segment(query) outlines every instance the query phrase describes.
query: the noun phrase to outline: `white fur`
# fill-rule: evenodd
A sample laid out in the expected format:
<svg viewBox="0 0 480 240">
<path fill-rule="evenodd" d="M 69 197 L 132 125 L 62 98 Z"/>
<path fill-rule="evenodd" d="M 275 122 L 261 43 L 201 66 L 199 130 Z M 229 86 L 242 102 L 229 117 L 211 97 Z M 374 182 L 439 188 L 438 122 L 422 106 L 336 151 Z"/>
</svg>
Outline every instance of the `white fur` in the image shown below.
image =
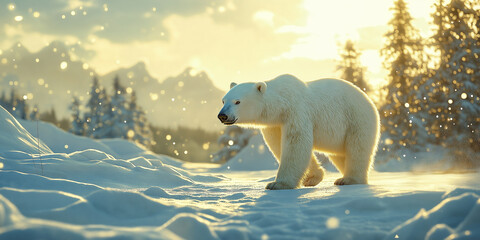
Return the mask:
<svg viewBox="0 0 480 240">
<path fill-rule="evenodd" d="M 371 167 L 379 138 L 379 116 L 373 103 L 364 92 L 347 81 L 335 79 L 323 79 L 305 83 L 290 75 L 282 75 L 270 81 L 257 83 L 244 83 L 232 86 L 230 91 L 223 97 L 224 105 L 220 113 L 228 115 L 229 123 L 233 122 L 243 125 L 261 127 L 266 142 L 280 164 L 275 181 L 267 185 L 267 189 L 288 189 L 297 188 L 301 186 L 313 186 L 317 184 L 323 179 L 324 171 L 318 164 L 313 155 L 313 149 L 330 154 L 330 159 L 344 176 L 334 183 L 338 185 L 351 184 L 368 184 L 368 172 Z"/>
</svg>

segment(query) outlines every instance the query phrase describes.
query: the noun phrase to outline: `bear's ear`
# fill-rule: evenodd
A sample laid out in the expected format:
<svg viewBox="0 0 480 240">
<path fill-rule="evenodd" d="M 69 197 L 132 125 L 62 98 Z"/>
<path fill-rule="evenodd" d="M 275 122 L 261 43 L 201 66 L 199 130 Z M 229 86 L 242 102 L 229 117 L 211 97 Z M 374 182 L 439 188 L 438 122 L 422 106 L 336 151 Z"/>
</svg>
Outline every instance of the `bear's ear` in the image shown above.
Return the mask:
<svg viewBox="0 0 480 240">
<path fill-rule="evenodd" d="M 261 93 L 264 93 L 266 90 L 267 86 L 265 82 L 259 82 L 255 84 L 255 88 Z"/>
<path fill-rule="evenodd" d="M 237 85 L 237 83 L 233 82 L 231 82 L 230 87 L 230 89 Z"/>
</svg>

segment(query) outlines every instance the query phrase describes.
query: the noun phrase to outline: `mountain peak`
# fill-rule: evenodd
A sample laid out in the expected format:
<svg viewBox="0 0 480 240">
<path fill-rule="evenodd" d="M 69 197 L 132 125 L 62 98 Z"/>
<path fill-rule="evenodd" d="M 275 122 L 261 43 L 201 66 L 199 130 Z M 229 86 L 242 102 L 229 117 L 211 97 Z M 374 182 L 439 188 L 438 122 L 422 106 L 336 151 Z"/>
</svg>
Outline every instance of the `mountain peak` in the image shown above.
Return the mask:
<svg viewBox="0 0 480 240">
<path fill-rule="evenodd" d="M 30 54 L 30 52 L 24 46 L 21 42 L 17 42 L 13 44 L 8 50 L 4 51 L 4 56 L 6 56 L 8 58 L 20 59 Z"/>
</svg>

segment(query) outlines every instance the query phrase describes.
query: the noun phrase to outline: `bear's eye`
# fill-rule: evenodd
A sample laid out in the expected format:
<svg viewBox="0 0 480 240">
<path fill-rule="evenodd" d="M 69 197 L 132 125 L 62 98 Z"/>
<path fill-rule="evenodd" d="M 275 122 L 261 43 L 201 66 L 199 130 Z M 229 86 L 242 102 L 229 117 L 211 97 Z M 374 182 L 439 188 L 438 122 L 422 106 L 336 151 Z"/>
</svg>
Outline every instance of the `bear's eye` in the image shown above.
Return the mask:
<svg viewBox="0 0 480 240">
<path fill-rule="evenodd" d="M 222 100 L 222 104 L 224 104 L 224 100 Z"/>
<path fill-rule="evenodd" d="M 238 99 L 236 102 L 235 100 L 235 105 L 241 104 L 240 103 L 240 101 Z"/>
</svg>

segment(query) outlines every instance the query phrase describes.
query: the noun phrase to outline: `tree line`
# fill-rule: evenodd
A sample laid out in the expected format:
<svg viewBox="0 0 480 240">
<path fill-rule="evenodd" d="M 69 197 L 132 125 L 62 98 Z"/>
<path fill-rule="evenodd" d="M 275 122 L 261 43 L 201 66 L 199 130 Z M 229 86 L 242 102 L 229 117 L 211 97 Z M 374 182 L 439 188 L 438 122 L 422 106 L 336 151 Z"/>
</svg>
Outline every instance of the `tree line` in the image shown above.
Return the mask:
<svg viewBox="0 0 480 240">
<path fill-rule="evenodd" d="M 392 9 L 393 16 L 388 25 L 390 30 L 384 35 L 386 42 L 380 52 L 384 60 L 384 66 L 389 72 L 387 77 L 388 83 L 382 90 L 382 102 L 378 102 L 381 118 L 382 138 L 379 150 L 396 155 L 406 149 L 415 152 L 428 150 L 430 144 L 440 145 L 446 147 L 467 165 L 478 164 L 476 157 L 480 151 L 480 2 L 457 0 L 446 1 L 440 0 L 434 5 L 435 10 L 432 14 L 433 35 L 423 39 L 414 25 L 405 0 L 396 0 Z M 342 72 L 342 77 L 356 84 L 362 89 L 367 90 L 364 74 L 365 70 L 359 62 L 360 52 L 356 50 L 353 42 L 347 41 L 341 55 L 342 60 L 338 67 Z"/>
</svg>

